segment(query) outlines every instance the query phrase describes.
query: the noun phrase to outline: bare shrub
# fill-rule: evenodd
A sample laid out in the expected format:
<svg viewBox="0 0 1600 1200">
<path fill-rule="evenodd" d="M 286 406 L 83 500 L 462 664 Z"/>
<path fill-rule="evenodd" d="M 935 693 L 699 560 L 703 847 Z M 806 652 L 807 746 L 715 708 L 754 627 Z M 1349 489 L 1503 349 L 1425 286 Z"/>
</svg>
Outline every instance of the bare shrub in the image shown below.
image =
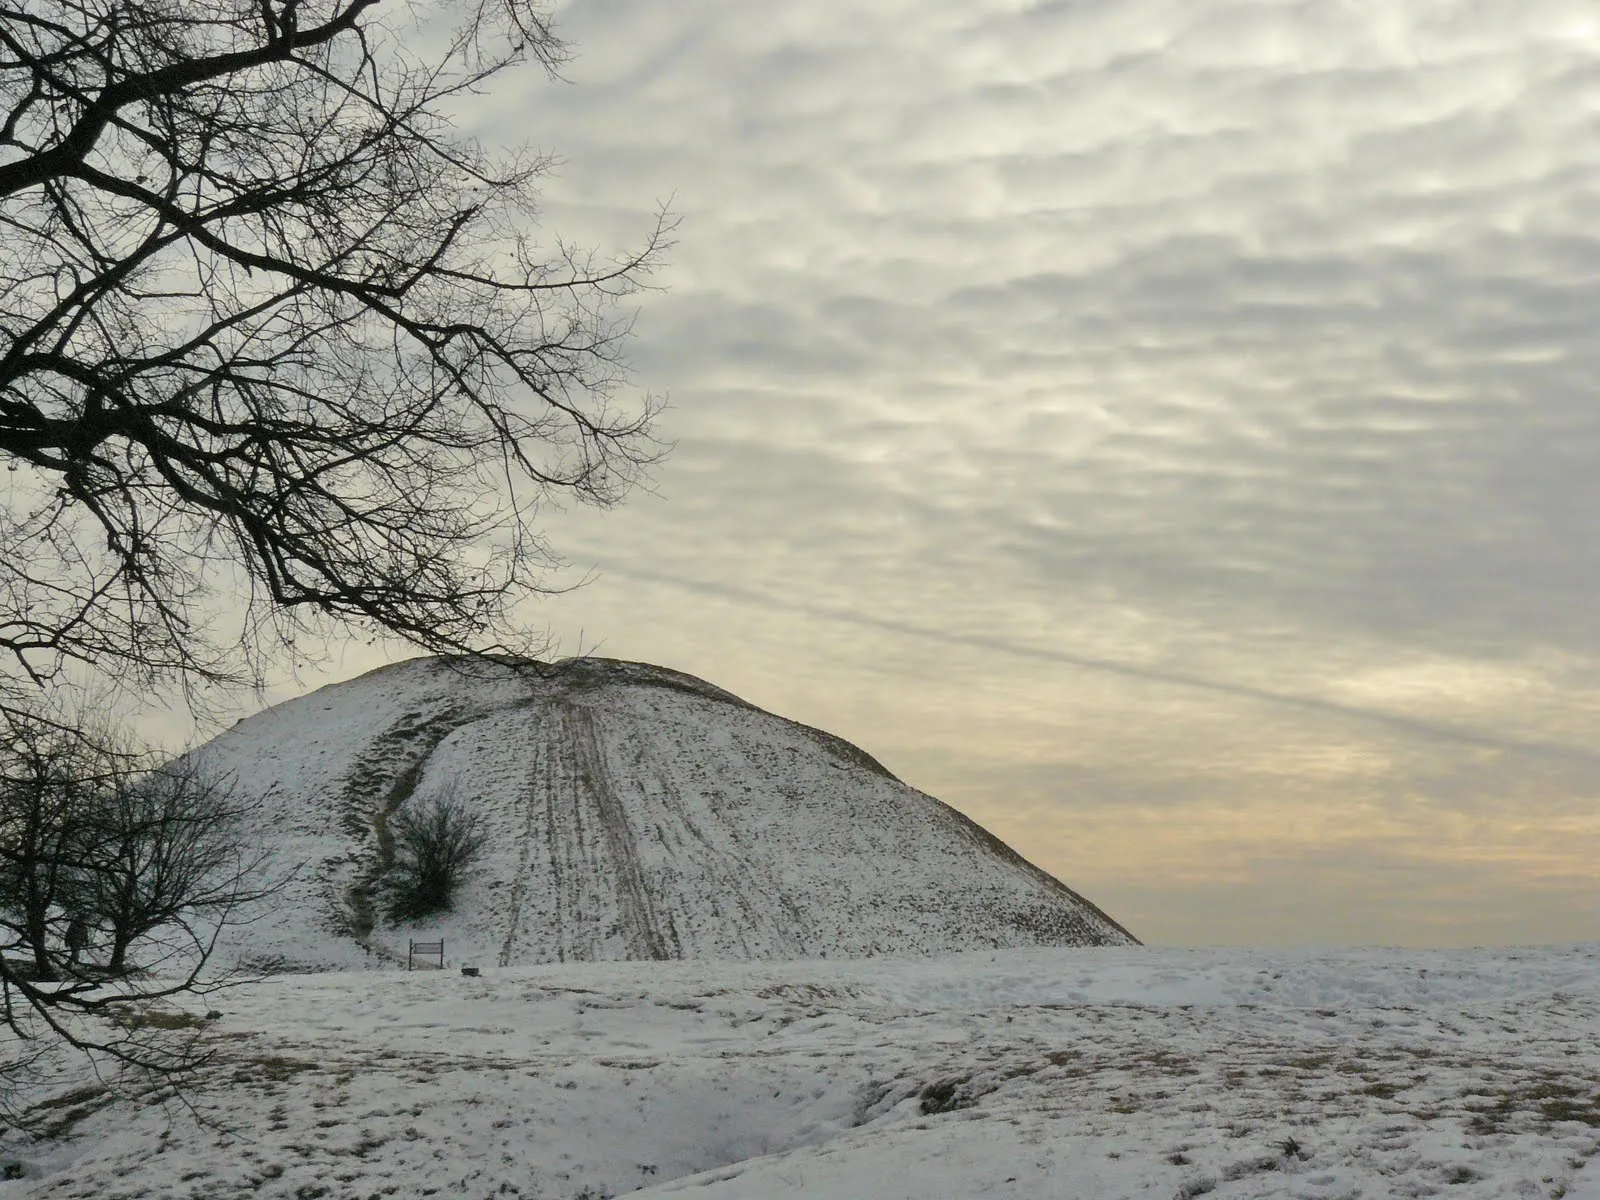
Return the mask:
<svg viewBox="0 0 1600 1200">
<path fill-rule="evenodd" d="M 413 920 L 449 909 L 458 886 L 463 883 L 486 848 L 487 836 L 479 813 L 468 807 L 453 787 L 423 804 L 402 809 L 390 817 L 389 826 L 394 841 L 395 859 L 388 880 L 388 911 L 393 920 Z"/>
</svg>

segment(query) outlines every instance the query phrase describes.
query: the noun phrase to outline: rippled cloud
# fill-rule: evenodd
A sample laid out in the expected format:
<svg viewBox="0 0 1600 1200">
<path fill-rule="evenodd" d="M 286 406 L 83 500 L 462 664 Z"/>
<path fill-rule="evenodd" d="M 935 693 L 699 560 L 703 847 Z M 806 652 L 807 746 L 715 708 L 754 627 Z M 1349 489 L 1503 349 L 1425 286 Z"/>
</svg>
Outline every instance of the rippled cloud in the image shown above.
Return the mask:
<svg viewBox="0 0 1600 1200">
<path fill-rule="evenodd" d="M 1487 929 L 1593 937 L 1596 882 L 1578 848 L 1600 835 L 1593 764 L 1600 722 L 1600 30 L 1591 5 L 1568 2 L 1025 0 L 721 3 L 572 0 L 557 11 L 578 52 L 565 84 L 485 97 L 468 116 L 486 138 L 532 141 L 565 157 L 547 197 L 551 230 L 615 247 L 644 232 L 652 205 L 667 198 L 683 221 L 666 292 L 642 299 L 634 364 L 642 384 L 669 393 L 676 451 L 650 495 L 601 518 L 576 513 L 552 523 L 553 541 L 599 581 L 534 616 L 612 652 L 665 661 L 861 742 L 910 780 L 980 816 L 1073 884 L 1110 890 L 1145 937 L 1227 941 L 1239 905 L 1204 895 L 1278 895 L 1289 862 L 1330 896 L 1371 862 L 1374 888 L 1409 862 L 1413 925 L 1384 925 L 1390 939 L 1470 941 Z M 1301 915 L 1256 940 L 1359 939 L 1349 920 Z M 1540 916 L 1496 924 L 1459 898 L 1468 876 L 1476 893 Z M 1197 889 L 1178 920 L 1169 880 Z"/>
</svg>

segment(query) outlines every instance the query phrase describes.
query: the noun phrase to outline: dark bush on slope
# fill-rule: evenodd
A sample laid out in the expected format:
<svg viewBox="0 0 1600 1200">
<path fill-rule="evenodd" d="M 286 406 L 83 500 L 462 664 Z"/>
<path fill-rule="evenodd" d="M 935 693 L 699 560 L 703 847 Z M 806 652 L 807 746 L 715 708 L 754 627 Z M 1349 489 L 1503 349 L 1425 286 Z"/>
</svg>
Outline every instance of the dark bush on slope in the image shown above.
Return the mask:
<svg viewBox="0 0 1600 1200">
<path fill-rule="evenodd" d="M 389 819 L 396 857 L 388 879 L 388 912 L 393 921 L 416 919 L 449 909 L 454 894 L 484 852 L 487 836 L 478 813 L 470 809 L 453 789 L 421 805 L 402 809 Z"/>
</svg>

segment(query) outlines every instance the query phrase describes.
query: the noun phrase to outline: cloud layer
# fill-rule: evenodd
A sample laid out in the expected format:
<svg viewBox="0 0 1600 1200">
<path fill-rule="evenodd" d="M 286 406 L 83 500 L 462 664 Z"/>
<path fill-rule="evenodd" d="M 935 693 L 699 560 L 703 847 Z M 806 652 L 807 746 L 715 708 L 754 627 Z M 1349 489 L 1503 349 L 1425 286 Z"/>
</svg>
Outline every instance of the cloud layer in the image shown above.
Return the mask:
<svg viewBox="0 0 1600 1200">
<path fill-rule="evenodd" d="M 565 157 L 547 197 L 551 230 L 613 247 L 643 233 L 652 204 L 669 196 L 684 225 L 666 293 L 643 302 L 634 359 L 641 384 L 671 393 L 677 450 L 651 496 L 600 519 L 581 513 L 552 522 L 554 542 L 601 581 L 536 616 L 609 652 L 666 661 L 865 744 L 909 780 L 971 811 L 1154 941 L 1373 940 L 1372 895 L 1394 900 L 1382 939 L 1434 942 L 1594 936 L 1600 608 L 1600 32 L 1591 5 L 1565 2 L 1112 0 L 810 0 L 751 5 L 574 0 L 558 12 L 579 53 L 564 87 L 534 81 L 481 100 L 466 117 L 489 140 L 532 141 Z M 1343 912 L 1336 897 L 1353 888 L 1371 901 Z"/>
</svg>

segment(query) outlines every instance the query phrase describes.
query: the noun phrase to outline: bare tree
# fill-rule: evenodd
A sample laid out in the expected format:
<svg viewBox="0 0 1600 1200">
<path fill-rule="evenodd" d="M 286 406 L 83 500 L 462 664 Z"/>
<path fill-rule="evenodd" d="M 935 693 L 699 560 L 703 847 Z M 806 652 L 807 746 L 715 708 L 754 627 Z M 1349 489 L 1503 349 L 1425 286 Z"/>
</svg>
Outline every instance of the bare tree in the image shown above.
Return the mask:
<svg viewBox="0 0 1600 1200">
<path fill-rule="evenodd" d="M 4 950 L 22 951 L 28 975 L 39 981 L 56 981 L 59 973 L 57 945 L 64 942 L 59 926 L 77 906 L 78 856 L 94 789 L 102 782 L 103 756 L 86 735 L 42 720 L 11 718 L 1 723 L 0 756 L 0 930 L 4 930 Z M 0 970 L 16 971 L 7 960 Z"/>
<path fill-rule="evenodd" d="M 273 893 L 282 882 L 268 877 L 266 851 L 247 842 L 242 821 L 260 802 L 243 800 L 232 779 L 208 775 L 193 758 L 185 757 L 147 772 L 117 770 L 89 804 L 82 820 L 74 902 L 75 919 L 107 936 L 108 944 L 103 969 L 117 976 L 128 970 L 127 952 L 134 943 L 159 930 L 232 913 Z"/>
<path fill-rule="evenodd" d="M 91 735 L 54 719 L 21 720 L 13 713 L 0 718 L 0 927 L 5 936 L 0 955 L 0 1022 L 25 1043 L 44 1035 L 90 1053 L 171 1076 L 199 1066 L 205 1056 L 191 1037 L 167 1038 L 157 1029 L 117 1019 L 171 995 L 203 993 L 218 982 L 200 977 L 220 931 L 249 904 L 266 898 L 284 883 L 265 874 L 266 855 L 250 846 L 239 821 L 254 803 L 239 800 L 229 781 L 208 777 L 190 757 L 151 770 L 149 757 L 101 730 Z M 8 1111 L 7 1085 L 25 1077 L 26 1056 L 0 1067 L 0 1117 Z M 86 961 L 82 955 L 91 927 L 107 935 L 105 962 Z M 134 980 L 123 977 L 130 966 L 129 949 L 143 939 L 147 948 L 142 966 L 154 969 Z"/>
<path fill-rule="evenodd" d="M 613 503 L 657 456 L 651 398 L 623 402 L 620 348 L 629 328 L 615 301 L 637 290 L 665 247 L 670 226 L 661 218 L 636 251 L 609 260 L 536 234 L 536 186 L 550 163 L 531 151 L 494 155 L 452 125 L 459 104 L 520 64 L 554 71 L 565 54 L 537 0 L 463 0 L 458 5 L 414 6 L 360 0 L 0 0 L 0 461 L 0 648 L 16 680 L 58 680 L 71 664 L 185 681 L 249 679 L 265 655 L 339 623 L 397 635 L 433 651 L 517 649 L 511 607 L 544 586 L 554 560 L 534 521 L 549 500 Z M 247 596 L 242 638 L 214 629 L 219 591 Z"/>
</svg>

